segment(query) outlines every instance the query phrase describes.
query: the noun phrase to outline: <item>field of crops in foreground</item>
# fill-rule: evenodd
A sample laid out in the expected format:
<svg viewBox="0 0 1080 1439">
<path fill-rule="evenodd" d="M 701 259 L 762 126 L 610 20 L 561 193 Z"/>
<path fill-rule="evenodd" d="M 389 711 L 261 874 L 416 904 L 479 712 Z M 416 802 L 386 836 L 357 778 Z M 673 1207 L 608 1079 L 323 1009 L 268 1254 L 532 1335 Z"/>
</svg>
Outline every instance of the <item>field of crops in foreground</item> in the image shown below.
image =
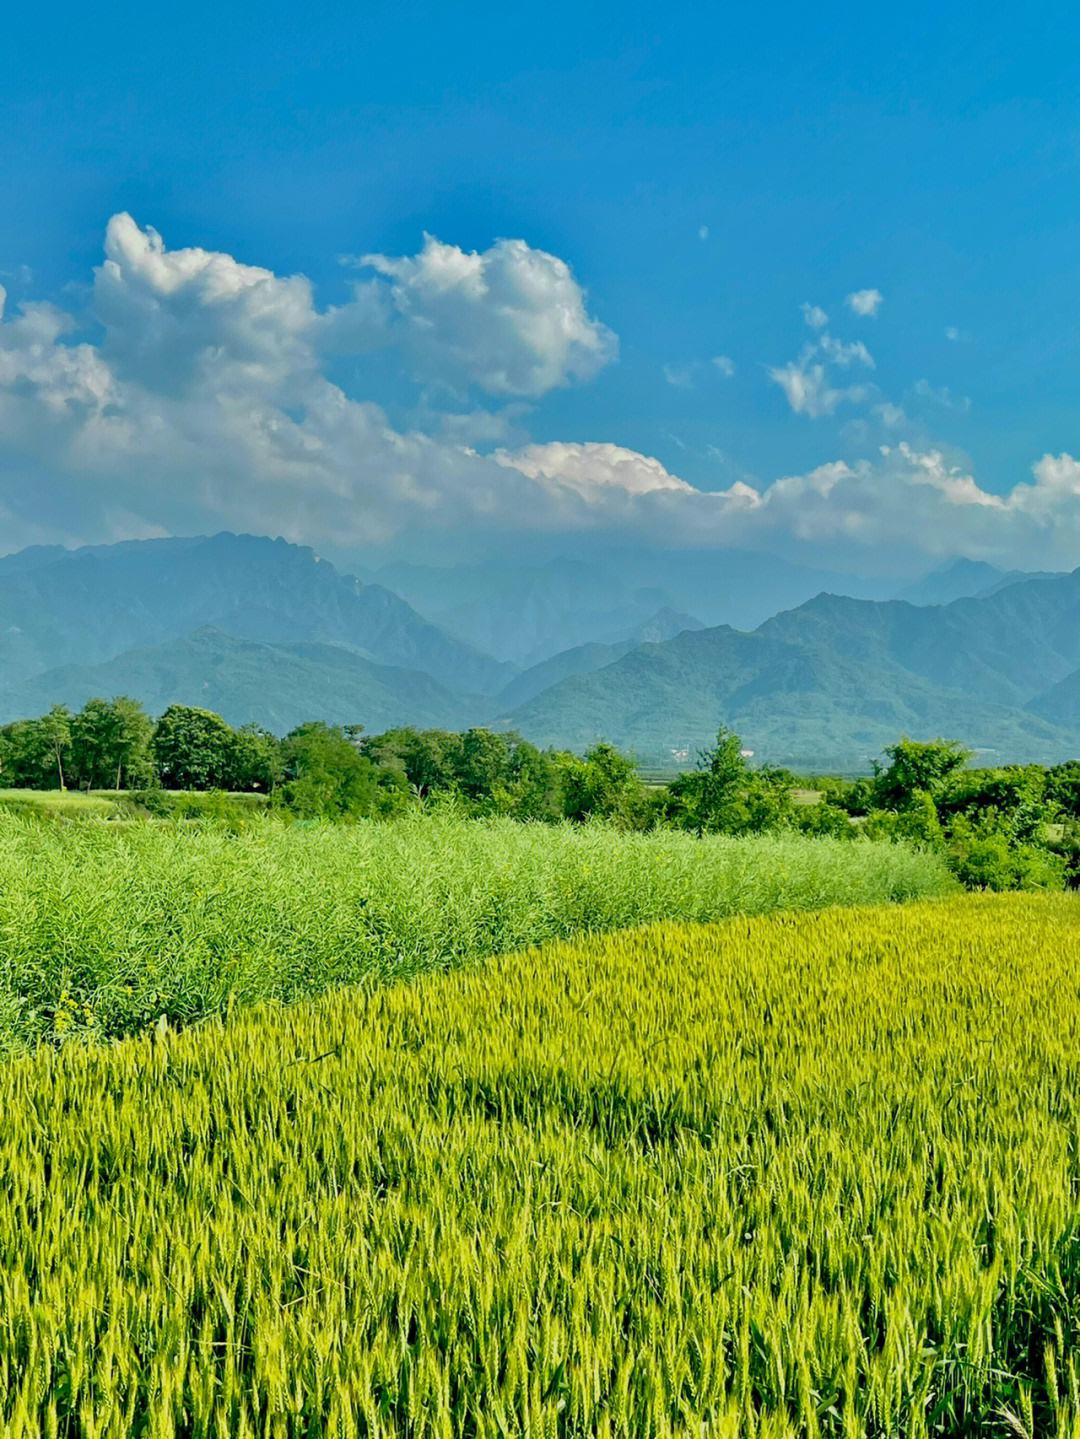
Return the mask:
<svg viewBox="0 0 1080 1439">
<path fill-rule="evenodd" d="M 250 1012 L 186 1031 L 104 1047 L 47 1048 L 0 1068 L 0 1407 L 7 1439 L 73 1436 L 649 1436 L 1076 1435 L 1080 1421 L 1080 1046 L 1080 902 L 1070 898 L 1006 896 L 651 929 L 553 946 L 404 984 Z"/>
<path fill-rule="evenodd" d="M 306 827 L 262 819 L 236 835 L 222 828 L 169 825 L 47 824 L 0 814 L 0 1050 L 16 1050 L 44 1039 L 103 1038 L 138 1031 L 165 1015 L 173 1026 L 260 999 L 293 1000 L 345 982 L 412 975 L 536 943 L 662 919 L 710 920 L 734 913 L 899 900 L 942 893 L 953 886 L 941 859 L 894 845 L 768 837 L 700 840 L 675 832 L 631 836 L 600 827 L 559 827 L 416 816 L 396 823 Z"/>
</svg>

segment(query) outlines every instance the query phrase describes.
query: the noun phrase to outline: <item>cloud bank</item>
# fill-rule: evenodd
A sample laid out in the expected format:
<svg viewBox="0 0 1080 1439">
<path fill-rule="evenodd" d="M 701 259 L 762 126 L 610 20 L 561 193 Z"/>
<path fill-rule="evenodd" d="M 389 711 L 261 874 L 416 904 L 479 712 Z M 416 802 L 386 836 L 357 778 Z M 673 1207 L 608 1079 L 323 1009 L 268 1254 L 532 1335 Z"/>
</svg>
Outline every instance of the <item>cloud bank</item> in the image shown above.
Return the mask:
<svg viewBox="0 0 1080 1439">
<path fill-rule="evenodd" d="M 892 442 L 863 460 L 836 460 L 761 487 L 743 481 L 712 493 L 697 488 L 652 457 L 609 442 L 506 443 L 507 414 L 520 434 L 530 407 L 554 389 L 591 380 L 617 358 L 617 338 L 589 309 L 585 293 L 566 262 L 518 240 L 500 240 L 483 252 L 467 252 L 429 236 L 414 256 L 366 255 L 344 304 L 320 308 L 311 283 L 202 248 L 170 249 L 155 231 L 118 214 L 109 223 L 87 310 L 75 316 L 42 301 L 11 308 L 0 288 L 0 551 L 43 541 L 79 542 L 227 527 L 279 534 L 318 545 L 367 546 L 422 533 L 509 535 L 589 531 L 663 545 L 751 546 L 862 568 L 962 553 L 1037 567 L 1073 565 L 1080 556 L 1080 463 L 1067 454 L 1043 457 L 1007 495 L 990 494 L 942 447 Z M 814 419 L 860 403 L 900 435 L 906 417 L 870 383 L 874 360 L 862 341 L 834 338 L 815 310 L 812 339 L 797 360 L 768 371 L 794 412 Z M 431 394 L 448 396 L 447 412 L 414 430 L 393 424 L 382 408 L 331 379 L 342 356 L 379 352 Z M 853 313 L 873 316 L 881 302 L 876 290 L 848 297 Z M 735 369 L 725 356 L 712 362 L 721 376 Z M 954 397 L 935 393 L 939 412 Z"/>
</svg>

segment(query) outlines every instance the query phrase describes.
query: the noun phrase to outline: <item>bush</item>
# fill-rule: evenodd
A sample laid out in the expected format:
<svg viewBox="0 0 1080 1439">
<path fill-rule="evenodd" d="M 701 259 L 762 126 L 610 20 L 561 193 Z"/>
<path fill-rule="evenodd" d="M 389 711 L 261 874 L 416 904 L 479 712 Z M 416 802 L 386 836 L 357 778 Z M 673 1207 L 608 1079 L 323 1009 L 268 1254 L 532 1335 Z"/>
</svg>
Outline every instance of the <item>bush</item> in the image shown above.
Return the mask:
<svg viewBox="0 0 1080 1439">
<path fill-rule="evenodd" d="M 962 818 L 954 824 L 949 845 L 950 865 L 960 881 L 968 888 L 996 891 L 1019 890 L 1060 890 L 1064 888 L 1067 866 L 1065 858 L 1041 846 L 1014 842 L 1003 830 L 981 830 Z"/>
</svg>

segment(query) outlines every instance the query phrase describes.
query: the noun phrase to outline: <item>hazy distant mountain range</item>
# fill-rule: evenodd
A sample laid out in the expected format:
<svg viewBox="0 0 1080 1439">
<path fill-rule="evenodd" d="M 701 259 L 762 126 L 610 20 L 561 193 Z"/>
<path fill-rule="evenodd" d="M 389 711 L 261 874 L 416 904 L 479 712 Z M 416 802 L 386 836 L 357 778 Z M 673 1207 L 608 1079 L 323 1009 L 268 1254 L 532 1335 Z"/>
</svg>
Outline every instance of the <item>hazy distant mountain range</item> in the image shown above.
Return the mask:
<svg viewBox="0 0 1080 1439">
<path fill-rule="evenodd" d="M 646 556 L 627 552 L 609 567 L 568 560 L 524 570 L 473 565 L 456 572 L 400 566 L 380 573 L 383 583 L 363 583 L 298 545 L 225 533 L 211 538 L 136 542 L 74 551 L 43 547 L 0 558 L 0 720 L 39 713 L 57 701 L 77 706 L 95 694 L 131 693 L 156 713 L 175 701 L 205 705 L 235 723 L 255 721 L 281 732 L 308 718 L 364 723 L 372 731 L 400 723 L 457 728 L 474 722 L 515 728 L 540 743 L 580 747 L 605 736 L 653 763 L 681 763 L 723 723 L 736 727 L 761 759 L 817 767 L 859 768 L 899 735 L 954 735 L 997 758 L 1053 760 L 1080 753 L 1080 575 L 1009 575 L 979 562 L 959 561 L 891 599 L 820 593 L 819 576 L 765 556 L 725 553 Z M 769 596 L 792 596 L 769 609 Z"/>
<path fill-rule="evenodd" d="M 987 596 L 999 589 L 1026 579 L 1055 577 L 1052 572 L 1031 573 L 1020 571 L 1004 571 L 983 561 L 960 559 L 902 588 L 893 597 L 919 606 L 947 604 L 958 598 Z"/>
<path fill-rule="evenodd" d="M 796 605 L 827 589 L 881 599 L 891 595 L 889 584 L 811 569 L 768 555 L 739 551 L 663 551 L 624 547 L 617 550 L 599 550 L 584 558 L 559 557 L 538 565 L 488 563 L 446 567 L 394 564 L 375 571 L 371 577 L 405 598 L 431 620 L 489 654 L 528 668 L 558 653 L 588 644 L 616 644 L 638 635 L 659 611 L 692 617 L 703 626 L 725 624 L 751 629 L 779 611 Z"/>
<path fill-rule="evenodd" d="M 0 668 L 5 686 L 58 665 L 96 663 L 136 648 L 182 638 L 207 625 L 234 636 L 271 643 L 313 641 L 344 645 L 376 663 L 416 668 L 464 692 L 489 692 L 509 680 L 514 667 L 494 660 L 420 616 L 409 604 L 381 585 L 364 584 L 317 557 L 313 551 L 278 540 L 221 534 L 211 538 L 141 541 L 68 552 L 51 548 L 32 550 L 0 560 Z"/>
</svg>

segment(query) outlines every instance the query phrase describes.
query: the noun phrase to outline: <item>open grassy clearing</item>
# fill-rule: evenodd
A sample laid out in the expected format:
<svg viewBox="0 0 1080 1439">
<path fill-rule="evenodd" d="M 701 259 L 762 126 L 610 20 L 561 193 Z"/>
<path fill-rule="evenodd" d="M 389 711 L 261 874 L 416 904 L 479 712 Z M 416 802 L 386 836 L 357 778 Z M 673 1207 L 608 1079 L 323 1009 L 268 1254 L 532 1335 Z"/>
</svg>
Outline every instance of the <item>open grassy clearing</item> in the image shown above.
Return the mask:
<svg viewBox="0 0 1080 1439">
<path fill-rule="evenodd" d="M 212 826 L 47 826 L 0 815 L 0 1047 L 17 1048 L 44 1039 L 101 1038 L 132 1032 L 165 1015 L 174 1026 L 259 999 L 292 1000 L 366 977 L 403 977 L 552 939 L 664 919 L 709 920 L 731 914 L 907 899 L 946 892 L 952 884 L 940 859 L 901 846 L 781 837 L 700 840 L 675 832 L 628 836 L 601 827 L 539 826 L 416 816 L 398 822 L 308 827 L 267 820 L 235 834 Z"/>
<path fill-rule="evenodd" d="M 54 790 L 0 789 L 0 812 L 25 816 L 58 819 L 110 818 L 120 812 L 114 799 L 98 794 L 92 795 L 79 792 Z"/>
<path fill-rule="evenodd" d="M 284 1008 L 264 1006 L 223 1023 L 108 1047 L 48 1049 L 0 1068 L 0 1410 L 8 1439 L 77 1436 L 653 1436 L 1076 1435 L 1080 1422 L 1075 1350 L 1080 1331 L 1080 901 L 1012 896 L 653 929 L 542 948 L 479 967 Z"/>
<path fill-rule="evenodd" d="M 240 818 L 255 818 L 268 810 L 269 800 L 265 794 L 170 790 L 71 790 L 0 789 L 0 813 L 8 812 L 27 817 L 55 820 L 107 820 L 215 818 L 223 809 Z"/>
</svg>

